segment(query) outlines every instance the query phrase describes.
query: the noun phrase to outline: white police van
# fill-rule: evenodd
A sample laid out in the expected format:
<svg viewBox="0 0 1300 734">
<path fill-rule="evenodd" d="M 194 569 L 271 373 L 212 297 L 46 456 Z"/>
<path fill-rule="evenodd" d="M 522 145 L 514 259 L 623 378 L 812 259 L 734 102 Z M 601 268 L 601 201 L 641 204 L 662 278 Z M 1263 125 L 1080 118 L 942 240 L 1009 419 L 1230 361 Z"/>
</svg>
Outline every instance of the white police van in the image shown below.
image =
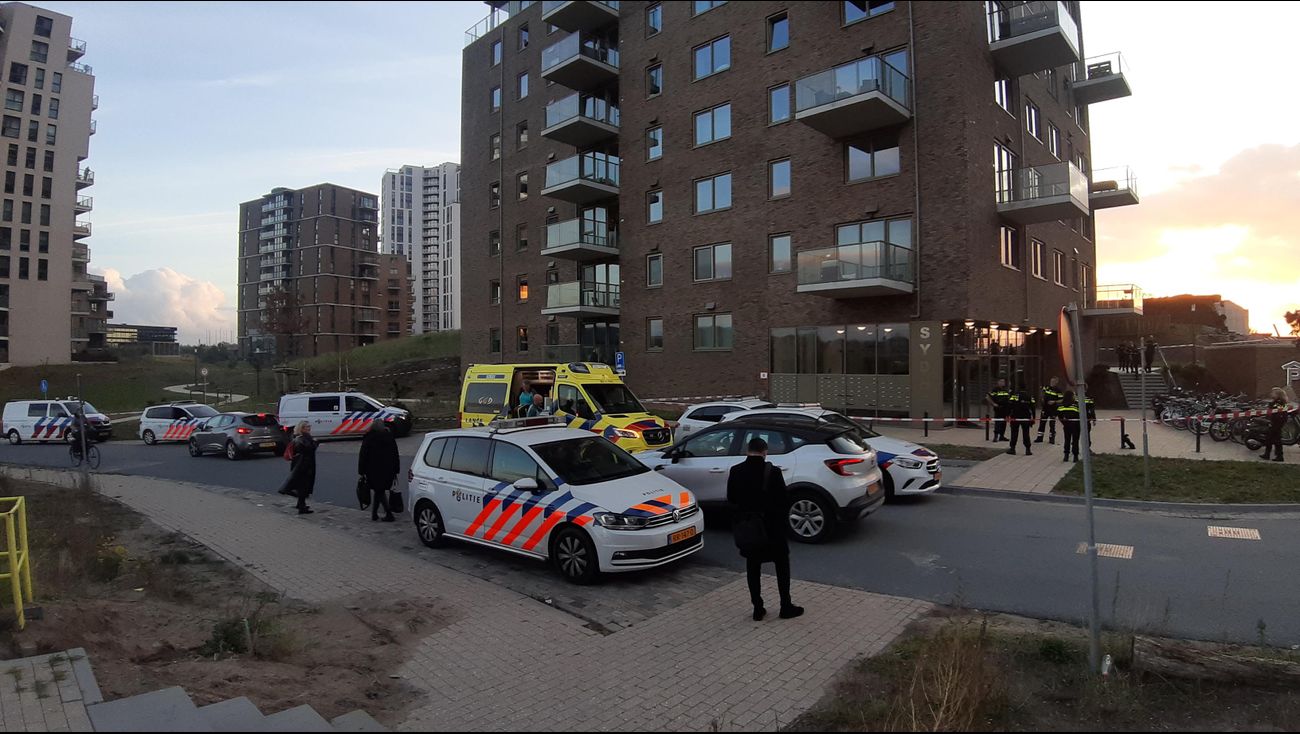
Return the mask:
<svg viewBox="0 0 1300 734">
<path fill-rule="evenodd" d="M 12 401 L 5 404 L 0 428 L 12 446 L 26 442 L 66 441 L 81 403 L 75 396 L 63 399 L 31 400 Z M 84 403 L 87 422 L 87 437 L 100 442 L 112 436 L 112 424 L 109 417 L 99 412 L 89 403 Z"/>
<path fill-rule="evenodd" d="M 163 442 L 186 442 L 199 426 L 207 419 L 220 414 L 216 408 L 190 400 L 173 402 L 169 404 L 148 407 L 141 414 L 138 434 L 145 444 L 152 445 Z"/>
<path fill-rule="evenodd" d="M 307 421 L 311 426 L 313 437 L 317 439 L 349 438 L 363 436 L 376 421 L 385 422 L 396 437 L 403 437 L 410 433 L 412 426 L 412 415 L 406 410 L 386 406 L 363 393 L 346 391 L 289 394 L 281 397 L 278 412 L 279 422 L 290 432 L 302 421 Z"/>
</svg>

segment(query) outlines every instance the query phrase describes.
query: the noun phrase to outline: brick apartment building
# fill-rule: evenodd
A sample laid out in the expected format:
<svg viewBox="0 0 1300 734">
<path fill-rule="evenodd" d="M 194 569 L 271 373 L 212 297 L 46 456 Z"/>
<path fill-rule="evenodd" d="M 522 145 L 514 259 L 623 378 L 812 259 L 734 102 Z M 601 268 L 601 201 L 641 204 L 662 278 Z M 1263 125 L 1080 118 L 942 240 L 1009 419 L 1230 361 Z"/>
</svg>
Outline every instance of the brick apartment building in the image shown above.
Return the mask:
<svg viewBox="0 0 1300 734">
<path fill-rule="evenodd" d="M 969 415 L 998 376 L 1033 387 L 1060 370 L 1055 331 L 1061 306 L 1079 301 L 1090 315 L 1141 313 L 1140 289 L 1095 286 L 1094 210 L 1138 202 L 1129 172 L 1092 169 L 1087 106 L 1130 94 L 1119 56 L 1091 59 L 1084 54 L 1077 2 L 928 3 L 849 0 L 842 2 L 490 2 L 491 15 L 469 32 L 463 60 L 462 165 L 464 350 L 467 363 L 611 358 L 625 352 L 629 382 L 642 397 L 759 393 L 780 401 L 817 402 L 857 413 Z"/>
<path fill-rule="evenodd" d="M 282 188 L 240 206 L 238 310 L 238 339 L 244 354 L 273 354 L 276 358 L 305 357 L 348 349 L 408 334 L 411 309 L 408 265 L 404 256 L 378 253 L 378 201 L 375 195 L 329 183 L 297 190 Z"/>
</svg>

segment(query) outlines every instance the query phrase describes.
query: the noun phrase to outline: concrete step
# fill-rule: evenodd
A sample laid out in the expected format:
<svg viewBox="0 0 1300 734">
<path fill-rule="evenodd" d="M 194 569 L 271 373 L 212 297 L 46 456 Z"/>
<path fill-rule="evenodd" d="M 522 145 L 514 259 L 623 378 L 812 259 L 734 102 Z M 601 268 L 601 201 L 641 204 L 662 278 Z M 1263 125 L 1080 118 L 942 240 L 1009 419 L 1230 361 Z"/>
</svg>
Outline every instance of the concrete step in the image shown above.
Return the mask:
<svg viewBox="0 0 1300 734">
<path fill-rule="evenodd" d="M 389 731 L 363 710 L 355 710 L 330 720 L 334 731 L 345 732 L 384 732 Z"/>
<path fill-rule="evenodd" d="M 262 731 L 266 725 L 265 716 L 247 697 L 238 697 L 198 708 L 198 715 L 216 732 L 253 732 Z"/>
<path fill-rule="evenodd" d="M 263 731 L 308 732 L 329 732 L 334 730 L 329 723 L 307 704 L 266 716 Z"/>
<path fill-rule="evenodd" d="M 214 730 L 199 714 L 196 706 L 185 692 L 179 686 L 156 691 L 87 707 L 87 713 L 96 732 L 206 732 Z"/>
</svg>

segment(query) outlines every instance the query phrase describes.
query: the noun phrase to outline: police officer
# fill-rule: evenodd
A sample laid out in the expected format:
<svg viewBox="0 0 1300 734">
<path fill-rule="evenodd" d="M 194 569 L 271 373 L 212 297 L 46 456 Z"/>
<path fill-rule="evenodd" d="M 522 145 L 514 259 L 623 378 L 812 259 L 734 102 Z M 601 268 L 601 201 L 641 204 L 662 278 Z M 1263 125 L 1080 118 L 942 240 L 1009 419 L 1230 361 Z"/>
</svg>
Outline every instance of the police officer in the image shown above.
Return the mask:
<svg viewBox="0 0 1300 734">
<path fill-rule="evenodd" d="M 995 417 L 994 428 L 994 442 L 1007 440 L 1006 431 L 1006 419 L 1010 413 L 1012 393 L 1007 389 L 1007 383 L 1005 379 L 998 379 L 995 388 L 986 395 L 985 404 L 991 408 Z"/>
<path fill-rule="evenodd" d="M 1042 443 L 1044 439 L 1044 434 L 1050 423 L 1050 433 L 1049 444 L 1055 444 L 1057 430 L 1055 417 L 1057 408 L 1061 405 L 1063 394 L 1059 389 L 1059 378 L 1054 376 L 1050 380 L 1048 385 L 1042 388 L 1042 401 L 1041 420 L 1038 427 L 1038 435 L 1035 443 Z"/>
<path fill-rule="evenodd" d="M 1269 412 L 1267 416 L 1268 424 L 1268 429 L 1264 445 L 1264 452 L 1259 458 L 1280 462 L 1284 460 L 1282 454 L 1282 432 L 1289 417 L 1288 411 L 1293 409 L 1286 392 L 1283 388 L 1275 387 L 1270 392 Z"/>
<path fill-rule="evenodd" d="M 1015 456 L 1017 442 L 1023 435 L 1023 443 L 1026 456 L 1032 455 L 1030 436 L 1035 416 L 1035 402 L 1031 393 L 1027 390 L 1021 390 L 1011 396 L 1010 409 L 1010 417 L 1012 423 L 1010 445 L 1007 453 Z"/>
<path fill-rule="evenodd" d="M 1056 410 L 1057 419 L 1062 423 L 1063 437 L 1063 461 L 1070 461 L 1073 451 L 1073 461 L 1077 462 L 1079 454 L 1080 426 L 1079 418 L 1080 414 L 1077 399 L 1073 391 L 1067 390 L 1064 394 L 1062 403 Z"/>
</svg>

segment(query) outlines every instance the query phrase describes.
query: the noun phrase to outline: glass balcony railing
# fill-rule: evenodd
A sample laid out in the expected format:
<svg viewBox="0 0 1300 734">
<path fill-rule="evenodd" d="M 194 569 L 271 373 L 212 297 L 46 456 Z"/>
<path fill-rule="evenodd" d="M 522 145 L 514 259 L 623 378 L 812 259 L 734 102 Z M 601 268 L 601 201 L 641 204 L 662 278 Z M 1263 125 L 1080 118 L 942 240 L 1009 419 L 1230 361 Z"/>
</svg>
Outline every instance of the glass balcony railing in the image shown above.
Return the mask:
<svg viewBox="0 0 1300 734">
<path fill-rule="evenodd" d="M 91 234 L 92 227 L 90 222 L 81 220 L 75 220 L 73 229 L 74 234 L 88 236 Z"/>
<path fill-rule="evenodd" d="M 290 207 L 290 200 L 286 198 L 278 198 L 261 205 L 261 211 L 263 214 L 279 209 Z"/>
<path fill-rule="evenodd" d="M 77 175 L 77 181 L 84 184 L 93 184 L 95 179 L 95 175 L 93 170 L 87 167 L 80 170 Z"/>
<path fill-rule="evenodd" d="M 281 227 L 277 227 L 272 229 L 259 232 L 259 240 L 273 239 L 287 236 L 288 232 L 287 228 Z"/>
<path fill-rule="evenodd" d="M 1007 5 L 997 4 L 988 16 L 989 30 L 989 41 L 994 42 L 1009 40 L 1041 31 L 1059 27 L 1076 51 L 1079 47 L 1079 30 L 1065 3 L 1058 0 L 1034 0 Z"/>
<path fill-rule="evenodd" d="M 575 93 L 567 97 L 547 105 L 545 112 L 545 127 L 551 127 L 578 118 L 583 118 L 617 127 L 619 123 L 619 108 L 602 98 Z"/>
<path fill-rule="evenodd" d="M 1129 166 L 1119 166 L 1101 169 L 1095 169 L 1092 173 L 1089 189 L 1091 194 L 1104 194 L 1113 192 L 1126 191 L 1136 194 L 1136 177 Z"/>
<path fill-rule="evenodd" d="M 1130 310 L 1141 312 L 1143 305 L 1143 293 L 1141 288 L 1133 284 L 1121 284 L 1117 285 L 1100 285 L 1096 287 L 1094 302 L 1091 308 L 1113 310 Z"/>
<path fill-rule="evenodd" d="M 509 13 L 501 8 L 493 8 L 487 16 L 465 31 L 465 47 L 473 43 L 473 42 L 486 35 L 503 23 L 509 18 Z"/>
<path fill-rule="evenodd" d="M 617 230 L 611 230 L 606 223 L 582 218 L 576 218 L 547 225 L 545 246 L 547 249 L 574 245 L 588 245 L 598 247 L 616 248 L 618 245 Z"/>
<path fill-rule="evenodd" d="M 548 188 L 581 180 L 615 187 L 619 186 L 619 177 L 620 159 L 616 156 L 600 153 L 585 153 L 547 165 L 545 185 Z"/>
<path fill-rule="evenodd" d="M 87 50 L 87 42 L 83 40 L 74 38 L 70 38 L 69 47 L 70 51 L 76 54 L 84 54 Z"/>
<path fill-rule="evenodd" d="M 796 113 L 848 98 L 873 92 L 881 92 L 902 106 L 910 109 L 910 80 L 908 76 L 879 57 L 868 57 L 820 72 L 798 80 L 795 85 Z"/>
<path fill-rule="evenodd" d="M 616 309 L 620 308 L 620 291 L 618 285 L 575 281 L 548 286 L 546 308 L 593 308 Z"/>
<path fill-rule="evenodd" d="M 828 285 L 875 279 L 883 279 L 911 283 L 915 283 L 914 268 L 914 252 L 909 248 L 881 241 L 845 245 L 799 252 L 797 257 L 798 285 Z"/>
<path fill-rule="evenodd" d="M 69 62 L 68 67 L 76 71 L 89 75 L 93 75 L 93 68 L 89 65 L 76 62 Z"/>
<path fill-rule="evenodd" d="M 266 226 L 280 223 L 288 221 L 289 217 L 288 214 L 282 214 L 270 216 L 264 216 L 261 220 L 261 225 Z"/>
<path fill-rule="evenodd" d="M 76 204 L 76 209 L 83 211 L 89 211 L 93 209 L 93 197 L 87 196 L 82 197 L 78 197 Z"/>
<path fill-rule="evenodd" d="M 584 56 L 617 68 L 619 64 L 619 53 L 617 48 L 612 48 L 590 38 L 584 41 L 581 33 L 574 33 L 545 49 L 542 54 L 542 64 L 541 68 L 543 73 L 552 68 L 579 56 Z"/>
<path fill-rule="evenodd" d="M 1076 166 L 1068 161 L 1044 165 L 996 172 L 997 203 L 1026 202 L 1068 195 L 1078 201 L 1088 202 L 1089 186 L 1087 176 Z"/>
<path fill-rule="evenodd" d="M 542 7 L 542 11 L 543 15 L 547 15 L 566 4 L 567 0 L 543 0 Z M 594 4 L 603 5 L 613 10 L 619 10 L 619 2 L 616 0 L 594 0 Z"/>
<path fill-rule="evenodd" d="M 1096 56 L 1086 59 L 1083 63 L 1084 73 L 1077 76 L 1078 81 L 1103 79 L 1116 75 L 1122 75 L 1128 71 L 1122 56 L 1119 52 L 1115 52 Z"/>
</svg>

